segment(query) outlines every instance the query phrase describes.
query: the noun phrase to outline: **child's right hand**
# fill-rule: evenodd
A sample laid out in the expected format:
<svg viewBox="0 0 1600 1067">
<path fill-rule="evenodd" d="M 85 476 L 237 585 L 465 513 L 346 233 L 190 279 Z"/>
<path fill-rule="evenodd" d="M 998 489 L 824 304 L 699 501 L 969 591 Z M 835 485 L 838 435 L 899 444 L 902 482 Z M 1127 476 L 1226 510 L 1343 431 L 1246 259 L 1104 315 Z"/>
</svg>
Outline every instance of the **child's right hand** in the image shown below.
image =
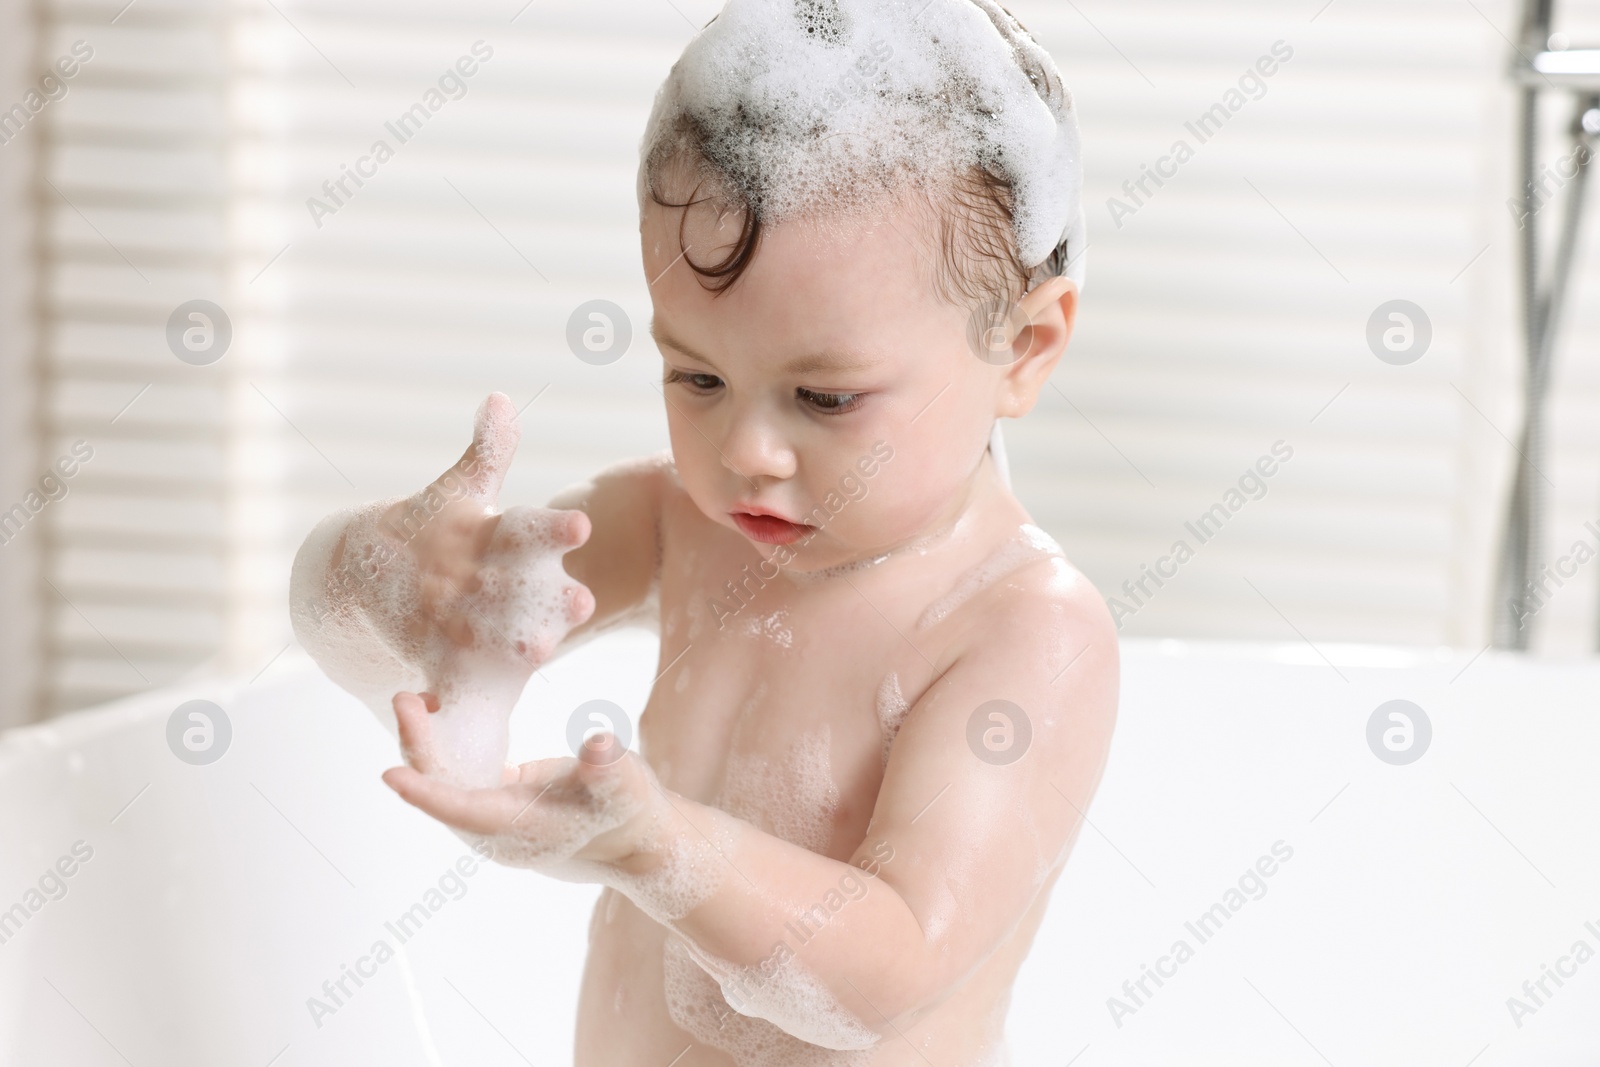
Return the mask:
<svg viewBox="0 0 1600 1067">
<path fill-rule="evenodd" d="M 479 409 L 473 440 L 459 461 L 421 491 L 384 509 L 378 523 L 394 548 L 406 589 L 398 622 L 433 683 L 449 678 L 455 661 L 465 657 L 481 668 L 522 662 L 521 681 L 545 662 L 571 629 L 589 618 L 595 605 L 588 590 L 564 572 L 560 557 L 587 541 L 591 526 L 584 512 L 523 506 L 497 511 L 498 496 L 521 434 L 510 399 L 496 392 Z M 394 591 L 372 582 L 368 599 L 389 600 Z M 372 602 L 368 611 L 394 610 L 397 604 Z"/>
<path fill-rule="evenodd" d="M 297 635 L 330 674 L 384 715 L 394 692 L 417 690 L 439 714 L 435 724 L 442 774 L 466 785 L 497 783 L 508 745 L 507 718 L 530 674 L 549 659 L 570 630 L 591 617 L 595 602 L 589 590 L 565 573 L 562 555 L 587 541 L 591 527 L 585 513 L 521 506 L 497 512 L 498 495 L 520 435 L 510 399 L 496 392 L 479 408 L 473 440 L 458 463 L 410 498 L 368 505 L 326 520 L 334 529 L 312 533 L 297 560 L 294 593 Z M 338 538 L 329 551 L 319 549 L 336 529 Z"/>
</svg>

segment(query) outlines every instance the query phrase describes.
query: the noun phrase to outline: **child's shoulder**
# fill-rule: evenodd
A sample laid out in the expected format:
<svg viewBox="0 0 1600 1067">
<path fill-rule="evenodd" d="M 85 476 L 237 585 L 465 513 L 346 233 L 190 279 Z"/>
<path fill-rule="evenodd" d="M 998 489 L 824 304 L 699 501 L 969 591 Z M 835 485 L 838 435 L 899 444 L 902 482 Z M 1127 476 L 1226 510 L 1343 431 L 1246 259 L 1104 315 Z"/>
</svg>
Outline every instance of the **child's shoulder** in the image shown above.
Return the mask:
<svg viewBox="0 0 1600 1067">
<path fill-rule="evenodd" d="M 636 479 L 668 485 L 677 483 L 677 473 L 673 457 L 669 449 L 656 453 L 624 459 L 609 466 L 602 473 L 602 477 Z"/>
<path fill-rule="evenodd" d="M 1091 581 L 1069 560 L 1061 546 L 1038 526 L 1025 524 L 981 565 L 961 578 L 953 589 L 924 610 L 923 625 L 948 624 L 961 647 L 961 655 L 1004 659 L 1024 670 L 1060 671 L 1078 652 L 1096 648 L 1109 653 L 1109 662 L 1115 664 L 1116 627 L 1106 603 Z"/>
<path fill-rule="evenodd" d="M 608 466 L 592 479 L 595 488 L 612 496 L 626 498 L 634 509 L 647 511 L 658 517 L 672 501 L 685 495 L 671 452 L 665 450 L 657 453 L 625 459 Z"/>
</svg>

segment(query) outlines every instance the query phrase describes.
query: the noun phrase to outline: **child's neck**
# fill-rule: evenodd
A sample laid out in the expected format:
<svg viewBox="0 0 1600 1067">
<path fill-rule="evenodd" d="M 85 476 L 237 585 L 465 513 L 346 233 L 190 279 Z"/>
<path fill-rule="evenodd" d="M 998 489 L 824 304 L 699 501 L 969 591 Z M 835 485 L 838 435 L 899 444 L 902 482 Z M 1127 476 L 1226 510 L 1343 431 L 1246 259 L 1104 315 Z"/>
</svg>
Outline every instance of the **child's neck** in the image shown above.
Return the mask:
<svg viewBox="0 0 1600 1067">
<path fill-rule="evenodd" d="M 795 580 L 803 583 L 881 567 L 907 558 L 940 555 L 951 549 L 959 550 L 970 539 L 967 534 L 976 532 L 991 524 L 998 511 L 1016 507 L 1015 498 L 1001 480 L 991 454 L 985 450 L 977 466 L 945 508 L 921 530 L 897 542 L 862 552 L 850 559 L 809 572 L 790 572 Z"/>
</svg>

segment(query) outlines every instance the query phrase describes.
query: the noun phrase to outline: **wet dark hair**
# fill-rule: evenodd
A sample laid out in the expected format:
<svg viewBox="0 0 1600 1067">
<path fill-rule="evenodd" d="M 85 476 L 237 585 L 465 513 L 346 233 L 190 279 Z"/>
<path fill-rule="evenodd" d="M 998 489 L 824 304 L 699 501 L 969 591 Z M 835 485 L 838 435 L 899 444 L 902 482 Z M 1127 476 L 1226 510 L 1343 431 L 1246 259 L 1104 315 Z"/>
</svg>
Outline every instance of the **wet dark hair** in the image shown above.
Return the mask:
<svg viewBox="0 0 1600 1067">
<path fill-rule="evenodd" d="M 932 254 L 927 263 L 928 280 L 940 300 L 956 306 L 1010 306 L 1040 281 L 1067 273 L 1068 249 L 1064 238 L 1041 265 L 1030 266 L 1019 259 L 1014 226 L 1016 196 L 1014 183 L 997 168 L 981 163 L 929 186 L 913 182 L 897 190 L 912 207 L 921 232 L 918 236 Z M 700 263 L 686 252 L 683 258 L 705 288 L 718 296 L 732 288 L 752 265 L 768 222 L 758 193 L 737 188 L 716 161 L 719 149 L 705 128 L 690 115 L 683 115 L 648 148 L 642 163 L 647 194 L 657 206 L 683 210 L 679 223 L 679 247 L 687 250 L 683 235 L 690 208 L 704 204 L 722 213 L 736 210 L 741 216 L 740 232 L 725 255 L 718 262 Z M 1013 53 L 1041 98 L 1048 102 L 1066 92 L 1057 77 L 1029 58 L 1027 51 L 1018 47 Z M 1011 17 L 1009 26 L 1000 16 L 1010 13 L 978 3 L 1008 40 L 1029 32 Z M 683 183 L 694 182 L 686 200 L 669 200 L 657 185 L 671 172 Z M 751 116 L 745 134 L 759 137 L 760 121 Z"/>
</svg>

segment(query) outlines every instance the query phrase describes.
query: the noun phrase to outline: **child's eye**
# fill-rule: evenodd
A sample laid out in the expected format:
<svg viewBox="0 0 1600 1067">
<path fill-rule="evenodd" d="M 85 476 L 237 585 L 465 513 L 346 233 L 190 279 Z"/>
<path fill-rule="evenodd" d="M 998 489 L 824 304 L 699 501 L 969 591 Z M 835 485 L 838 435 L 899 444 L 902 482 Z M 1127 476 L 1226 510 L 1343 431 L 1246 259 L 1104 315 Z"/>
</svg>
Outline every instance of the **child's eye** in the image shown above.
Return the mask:
<svg viewBox="0 0 1600 1067">
<path fill-rule="evenodd" d="M 796 388 L 796 397 L 822 413 L 832 415 L 844 414 L 859 407 L 863 399 L 863 394 L 857 393 L 852 394 L 824 393 L 802 388 Z"/>
<path fill-rule="evenodd" d="M 666 371 L 664 378 L 664 384 L 684 384 L 697 392 L 704 393 L 712 391 L 723 384 L 721 380 L 714 375 L 686 373 L 670 368 Z"/>
</svg>

